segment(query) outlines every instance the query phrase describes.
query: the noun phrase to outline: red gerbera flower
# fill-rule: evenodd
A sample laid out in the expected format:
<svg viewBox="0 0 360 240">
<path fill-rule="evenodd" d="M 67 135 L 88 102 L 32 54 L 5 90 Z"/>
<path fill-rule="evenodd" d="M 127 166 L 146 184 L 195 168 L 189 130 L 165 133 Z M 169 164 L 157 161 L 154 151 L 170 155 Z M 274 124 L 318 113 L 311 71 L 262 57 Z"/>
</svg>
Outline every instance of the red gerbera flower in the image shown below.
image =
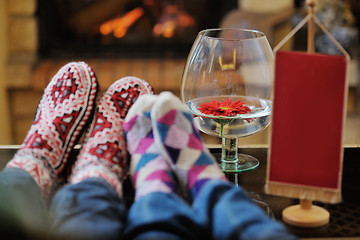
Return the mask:
<svg viewBox="0 0 360 240">
<path fill-rule="evenodd" d="M 245 106 L 243 101 L 238 100 L 233 102 L 228 98 L 223 102 L 217 101 L 215 100 L 211 102 L 207 103 L 204 103 L 200 105 L 199 111 L 204 114 L 210 114 L 216 116 L 234 116 L 238 114 L 245 114 L 251 111 L 249 107 Z"/>
</svg>

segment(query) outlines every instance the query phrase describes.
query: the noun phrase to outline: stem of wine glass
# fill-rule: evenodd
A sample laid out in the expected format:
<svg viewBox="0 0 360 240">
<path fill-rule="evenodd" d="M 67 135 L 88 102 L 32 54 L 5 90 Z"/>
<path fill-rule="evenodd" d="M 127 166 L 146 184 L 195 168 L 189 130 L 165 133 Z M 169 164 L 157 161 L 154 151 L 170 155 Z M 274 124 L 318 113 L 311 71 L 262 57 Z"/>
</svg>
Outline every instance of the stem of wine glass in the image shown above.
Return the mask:
<svg viewBox="0 0 360 240">
<path fill-rule="evenodd" d="M 222 138 L 222 150 L 221 163 L 222 169 L 224 172 L 233 171 L 237 169 L 238 161 L 238 139 L 239 138 L 236 137 L 232 138 Z"/>
</svg>

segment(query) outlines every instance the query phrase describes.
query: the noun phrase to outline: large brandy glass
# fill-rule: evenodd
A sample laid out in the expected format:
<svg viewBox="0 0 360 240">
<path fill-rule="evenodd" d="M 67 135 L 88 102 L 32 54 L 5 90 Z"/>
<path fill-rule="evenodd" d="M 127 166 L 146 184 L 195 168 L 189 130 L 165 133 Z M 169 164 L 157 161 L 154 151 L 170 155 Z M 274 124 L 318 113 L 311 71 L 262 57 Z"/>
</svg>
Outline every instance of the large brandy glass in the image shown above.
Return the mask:
<svg viewBox="0 0 360 240">
<path fill-rule="evenodd" d="M 195 41 L 189 54 L 182 78 L 181 95 L 183 101 L 194 116 L 195 126 L 204 133 L 222 138 L 221 166 L 224 172 L 239 172 L 246 171 L 256 168 L 260 162 L 250 155 L 238 154 L 238 138 L 248 136 L 260 132 L 269 125 L 271 120 L 270 116 L 272 107 L 272 103 L 270 99 L 273 74 L 273 53 L 265 35 L 261 32 L 253 30 L 237 29 L 208 29 L 200 32 Z"/>
</svg>

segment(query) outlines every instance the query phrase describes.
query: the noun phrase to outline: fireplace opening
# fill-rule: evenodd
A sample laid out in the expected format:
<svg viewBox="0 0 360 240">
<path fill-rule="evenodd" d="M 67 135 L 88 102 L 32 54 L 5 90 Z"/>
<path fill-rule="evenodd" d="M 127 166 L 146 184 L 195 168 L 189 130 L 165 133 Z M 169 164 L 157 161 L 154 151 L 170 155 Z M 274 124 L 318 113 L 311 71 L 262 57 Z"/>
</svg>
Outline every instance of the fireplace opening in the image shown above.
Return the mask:
<svg viewBox="0 0 360 240">
<path fill-rule="evenodd" d="M 197 34 L 202 29 L 218 27 L 219 23 L 226 13 L 237 7 L 237 0 L 219 1 L 215 0 L 96 0 L 38 0 L 38 6 L 37 13 L 39 21 L 39 58 L 48 58 L 89 57 L 163 57 L 167 56 L 174 57 L 186 57 Z"/>
</svg>

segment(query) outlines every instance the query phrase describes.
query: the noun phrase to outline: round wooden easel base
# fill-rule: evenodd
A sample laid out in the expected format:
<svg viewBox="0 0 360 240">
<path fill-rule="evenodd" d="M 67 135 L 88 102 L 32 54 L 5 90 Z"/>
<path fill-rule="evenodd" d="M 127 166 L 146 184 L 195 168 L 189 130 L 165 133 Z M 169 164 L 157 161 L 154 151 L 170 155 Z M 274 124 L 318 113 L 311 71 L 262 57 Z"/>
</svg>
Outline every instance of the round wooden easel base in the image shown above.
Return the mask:
<svg viewBox="0 0 360 240">
<path fill-rule="evenodd" d="M 321 207 L 313 205 L 309 208 L 304 209 L 300 205 L 296 205 L 288 207 L 283 210 L 282 215 L 283 221 L 287 223 L 288 224 L 299 227 L 319 227 L 324 225 L 328 223 L 330 218 L 330 216 L 329 212 L 325 209 Z"/>
</svg>

